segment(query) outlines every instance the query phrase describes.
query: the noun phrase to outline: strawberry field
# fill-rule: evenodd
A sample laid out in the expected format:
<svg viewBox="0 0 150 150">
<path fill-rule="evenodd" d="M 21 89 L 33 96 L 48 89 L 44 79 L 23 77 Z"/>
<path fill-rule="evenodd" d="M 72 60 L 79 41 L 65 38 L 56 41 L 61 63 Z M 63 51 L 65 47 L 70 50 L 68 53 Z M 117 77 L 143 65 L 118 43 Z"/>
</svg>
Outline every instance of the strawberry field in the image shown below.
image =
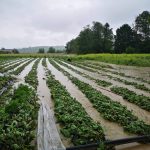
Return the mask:
<svg viewBox="0 0 150 150">
<path fill-rule="evenodd" d="M 150 146 L 148 141 L 150 141 L 149 137 L 150 133 L 150 68 L 146 67 L 143 73 L 144 67 L 140 67 L 122 66 L 105 63 L 93 60 L 87 60 L 73 59 L 72 61 L 66 57 L 61 56 L 45 57 L 28 57 L 20 56 L 12 57 L 2 56 L 0 59 L 0 138 L 0 150 L 48 150 L 59 149 L 63 150 L 83 145 L 98 144 L 94 149 L 103 150 L 110 150 L 114 149 L 123 150 L 149 150 Z M 107 142 L 119 139 L 135 137 L 139 137 L 142 136 L 148 136 L 147 140 L 143 140 L 142 142 L 135 142 L 131 144 L 126 144 L 118 146 L 114 144 L 106 144 Z M 93 148 L 85 148 L 89 150 Z"/>
</svg>

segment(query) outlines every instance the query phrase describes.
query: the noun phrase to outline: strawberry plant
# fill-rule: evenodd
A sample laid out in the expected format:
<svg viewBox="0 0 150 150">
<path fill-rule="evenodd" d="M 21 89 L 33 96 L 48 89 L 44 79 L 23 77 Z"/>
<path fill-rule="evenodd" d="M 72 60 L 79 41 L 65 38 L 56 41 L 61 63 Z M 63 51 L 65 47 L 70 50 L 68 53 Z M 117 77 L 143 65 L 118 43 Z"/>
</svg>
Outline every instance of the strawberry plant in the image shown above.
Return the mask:
<svg viewBox="0 0 150 150">
<path fill-rule="evenodd" d="M 150 134 L 150 125 L 145 124 L 144 122 L 138 119 L 138 117 L 134 116 L 131 111 L 128 110 L 127 107 L 123 106 L 118 102 L 115 102 L 108 97 L 104 95 L 99 91 L 98 91 L 88 84 L 83 82 L 79 80 L 75 77 L 71 76 L 69 73 L 64 70 L 54 62 L 51 62 L 51 64 L 66 75 L 86 96 L 93 104 L 93 105 L 103 116 L 107 120 L 115 122 L 123 126 L 124 129 L 129 132 L 132 133 L 140 135 Z"/>
<path fill-rule="evenodd" d="M 137 105 L 143 109 L 148 110 L 146 111 L 150 111 L 150 98 L 143 95 L 138 95 L 134 92 L 127 89 L 128 88 L 119 87 L 115 86 L 117 87 L 112 87 L 111 90 L 113 92 L 120 95 L 126 100 L 128 100 L 128 101 Z"/>
<path fill-rule="evenodd" d="M 49 71 L 48 74 L 48 78 L 47 83 L 50 89 L 51 89 L 52 99 L 54 100 L 55 108 L 55 113 L 57 120 L 61 125 L 61 133 L 66 137 L 71 138 L 71 140 L 74 145 L 78 145 L 85 144 L 94 143 L 98 141 L 104 141 L 104 135 L 102 127 L 91 119 L 86 112 L 82 106 L 76 99 L 72 98 L 70 94 L 67 91 L 65 87 L 61 85 L 58 81 L 54 79 L 54 78 Z"/>
</svg>

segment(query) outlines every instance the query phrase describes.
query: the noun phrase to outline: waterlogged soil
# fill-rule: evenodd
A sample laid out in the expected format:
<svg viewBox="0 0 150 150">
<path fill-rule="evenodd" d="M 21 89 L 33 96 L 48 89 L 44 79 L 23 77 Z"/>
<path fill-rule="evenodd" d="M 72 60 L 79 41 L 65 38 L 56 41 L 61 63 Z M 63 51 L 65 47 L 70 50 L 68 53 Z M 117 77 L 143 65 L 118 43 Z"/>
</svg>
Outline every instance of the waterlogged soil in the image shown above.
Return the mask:
<svg viewBox="0 0 150 150">
<path fill-rule="evenodd" d="M 1 65 L 0 66 L 5 67 L 12 65 L 14 63 L 18 63 L 16 62 L 20 61 L 24 59 L 18 59 L 16 60 L 11 60 Z"/>
<path fill-rule="evenodd" d="M 125 77 L 111 73 L 112 72 L 105 72 L 105 74 L 110 75 L 114 77 L 118 77 L 118 78 L 127 80 L 131 82 L 135 82 L 140 84 L 144 84 L 146 87 L 150 87 L 150 84 L 140 81 L 142 80 L 134 79 L 134 77 L 138 78 L 138 77 L 148 81 L 150 81 L 150 67 L 143 67 L 127 66 L 122 66 L 120 65 L 121 70 L 120 68 L 119 70 L 119 65 L 109 64 L 99 62 L 99 63 L 104 65 L 108 65 L 114 68 L 112 69 L 108 68 L 104 68 L 109 71 L 114 71 L 120 73 L 124 73 L 126 75 L 131 77 L 132 78 Z M 92 68 L 92 69 L 101 72 L 99 73 L 104 73 L 100 70 L 99 70 Z M 119 71 L 122 70 L 122 72 Z M 133 71 L 132 69 L 133 67 Z M 87 62 L 88 64 L 88 61 Z"/>
<path fill-rule="evenodd" d="M 15 71 L 20 67 L 23 66 L 23 65 L 31 60 L 32 59 L 29 59 L 25 61 L 13 69 L 8 71 L 8 73 L 12 73 L 10 72 Z"/>
<path fill-rule="evenodd" d="M 66 71 L 70 73 L 73 76 L 86 83 L 91 85 L 94 88 L 99 91 L 103 93 L 103 95 L 105 95 L 114 101 L 116 101 L 122 104 L 122 105 L 127 107 L 128 109 L 128 110 L 132 111 L 134 115 L 138 117 L 139 119 L 144 121 L 146 123 L 150 125 L 150 112 L 147 111 L 142 109 L 136 105 L 125 100 L 120 96 L 111 92 L 112 91 L 107 90 L 103 88 L 102 88 L 93 81 L 90 80 L 78 74 L 63 66 L 57 63 L 58 65 Z"/>
<path fill-rule="evenodd" d="M 146 80 L 150 80 L 150 67 L 141 67 L 137 66 L 139 67 L 133 66 L 118 65 L 106 63 L 100 62 L 94 62 L 98 64 L 113 66 L 111 67 L 114 69 L 110 69 L 110 67 L 108 70 L 116 71 L 120 73 L 125 73 L 127 75 L 134 77 L 138 77 L 142 78 Z"/>
<path fill-rule="evenodd" d="M 116 81 L 112 79 L 110 79 L 106 76 L 93 72 L 88 71 L 84 69 L 77 67 L 67 63 L 63 62 L 64 63 L 73 68 L 74 69 L 75 69 L 81 72 L 86 74 L 87 75 L 88 75 L 93 78 L 95 79 L 104 80 L 112 83 L 112 86 L 111 86 L 105 89 L 111 90 L 109 89 L 113 86 L 116 86 L 123 87 L 135 92 L 135 93 L 140 95 L 142 94 L 146 96 L 150 97 L 150 93 L 147 92 L 142 90 L 137 89 L 133 86 L 129 85 L 126 85 L 118 81 Z"/>
<path fill-rule="evenodd" d="M 94 108 L 92 104 L 78 88 L 65 76 L 59 71 L 55 68 L 47 61 L 48 67 L 48 68 L 59 82 L 66 87 L 67 91 L 71 94 L 72 97 L 76 98 L 77 101 L 82 104 L 83 107 L 89 116 L 96 122 L 100 123 L 104 130 L 105 136 L 106 134 L 106 139 L 114 139 L 125 138 L 131 136 L 131 133 L 130 135 L 124 132 L 122 127 L 115 123 L 108 121 L 104 119 L 103 118 L 98 111 Z"/>
<path fill-rule="evenodd" d="M 29 65 L 27 65 L 24 69 L 17 77 L 17 81 L 14 85 L 15 89 L 16 87 L 17 89 L 18 85 L 22 84 L 27 84 L 29 86 L 27 83 L 25 83 L 25 78 L 31 70 L 33 65 L 34 65 L 34 64 L 36 60 L 32 61 Z"/>
<path fill-rule="evenodd" d="M 7 67 L 13 66 L 22 62 L 26 60 L 29 60 L 27 59 L 20 59 L 22 60 L 18 60 L 10 63 L 3 68 L 9 68 Z"/>
<path fill-rule="evenodd" d="M 40 133 L 42 138 L 43 140 L 44 138 L 44 145 L 45 149 L 54 149 L 56 148 L 52 146 L 57 146 L 59 148 L 63 150 L 65 148 L 61 148 L 64 147 L 61 142 L 61 139 L 59 138 L 62 138 L 62 141 L 67 145 L 65 146 L 70 146 L 70 143 L 64 138 L 59 136 L 62 135 L 59 132 L 59 125 L 56 125 L 54 116 L 54 112 L 53 109 L 54 105 L 51 98 L 50 90 L 46 84 L 46 76 L 44 68 L 42 65 L 43 58 L 40 62 L 37 69 L 38 85 L 37 89 L 38 97 L 39 97 L 41 106 L 43 110 L 43 113 L 42 111 L 38 113 L 42 113 L 39 115 L 44 117 L 43 118 L 41 123 L 42 129 L 42 133 Z M 58 130 L 57 128 L 58 126 Z"/>
</svg>

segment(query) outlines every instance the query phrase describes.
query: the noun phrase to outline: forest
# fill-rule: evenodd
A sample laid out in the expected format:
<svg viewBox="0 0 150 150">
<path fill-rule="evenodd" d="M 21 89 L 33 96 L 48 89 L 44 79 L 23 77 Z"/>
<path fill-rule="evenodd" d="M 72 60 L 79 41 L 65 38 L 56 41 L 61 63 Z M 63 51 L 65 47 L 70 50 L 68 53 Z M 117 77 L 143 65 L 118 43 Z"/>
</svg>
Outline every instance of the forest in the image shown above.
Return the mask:
<svg viewBox="0 0 150 150">
<path fill-rule="evenodd" d="M 66 44 L 66 52 L 69 53 L 81 54 L 96 53 L 119 53 L 117 54 L 124 53 L 150 53 L 150 12 L 148 11 L 144 11 L 136 17 L 132 27 L 128 24 L 124 24 L 116 30 L 116 34 L 114 36 L 113 30 L 108 23 L 103 24 L 99 22 L 93 22 L 92 26 L 88 25 L 85 27 L 83 29 L 75 39 L 73 39 Z"/>
</svg>

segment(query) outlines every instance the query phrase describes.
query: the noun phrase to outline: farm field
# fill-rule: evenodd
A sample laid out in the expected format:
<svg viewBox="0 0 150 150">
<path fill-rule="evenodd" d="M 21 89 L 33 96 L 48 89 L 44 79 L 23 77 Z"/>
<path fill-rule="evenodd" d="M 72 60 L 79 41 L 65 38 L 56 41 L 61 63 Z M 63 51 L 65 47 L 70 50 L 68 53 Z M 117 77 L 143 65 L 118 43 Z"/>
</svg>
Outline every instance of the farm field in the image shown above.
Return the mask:
<svg viewBox="0 0 150 150">
<path fill-rule="evenodd" d="M 117 146 L 113 145 L 105 145 L 106 141 L 133 137 L 138 136 L 150 135 L 150 75 L 149 56 L 143 55 L 139 58 L 138 54 L 134 56 L 132 63 L 122 62 L 117 63 L 113 60 L 107 61 L 103 59 L 101 63 L 98 59 L 81 58 L 83 56 L 51 55 L 29 55 L 13 55 L 9 57 L 3 54 L 0 58 L 0 136 L 0 149 L 5 150 L 30 150 L 34 149 L 43 150 L 61 149 L 62 150 L 68 149 L 71 147 L 96 143 L 100 143 L 97 150 L 150 150 L 150 145 L 146 141 L 138 143 L 136 142 Z M 133 64 L 135 66 L 124 66 Z M 141 64 L 137 61 L 142 60 Z M 91 55 L 90 57 L 95 57 Z"/>
</svg>

